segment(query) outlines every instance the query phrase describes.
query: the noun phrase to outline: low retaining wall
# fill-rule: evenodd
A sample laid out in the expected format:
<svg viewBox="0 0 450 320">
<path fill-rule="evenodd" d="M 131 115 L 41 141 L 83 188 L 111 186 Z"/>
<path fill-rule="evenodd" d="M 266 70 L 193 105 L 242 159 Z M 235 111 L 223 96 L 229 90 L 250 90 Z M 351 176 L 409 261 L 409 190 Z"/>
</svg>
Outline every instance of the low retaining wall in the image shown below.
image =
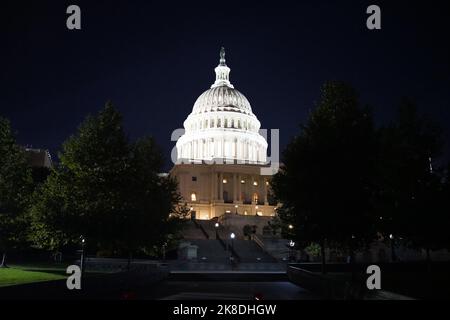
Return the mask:
<svg viewBox="0 0 450 320">
<path fill-rule="evenodd" d="M 353 282 L 351 280 L 341 279 L 332 275 L 325 274 L 309 271 L 299 267 L 289 265 L 287 273 L 290 281 L 318 295 L 327 300 L 411 300 L 412 298 L 404 296 L 383 290 L 368 290 L 365 282 L 360 279 Z"/>
</svg>

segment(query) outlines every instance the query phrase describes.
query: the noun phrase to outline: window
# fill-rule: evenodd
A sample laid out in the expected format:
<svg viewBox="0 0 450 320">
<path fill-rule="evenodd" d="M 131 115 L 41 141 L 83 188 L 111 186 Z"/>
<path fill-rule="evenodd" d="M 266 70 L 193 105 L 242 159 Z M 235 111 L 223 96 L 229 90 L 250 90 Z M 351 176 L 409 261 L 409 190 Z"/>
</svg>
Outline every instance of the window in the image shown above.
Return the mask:
<svg viewBox="0 0 450 320">
<path fill-rule="evenodd" d="M 192 176 L 192 181 L 195 182 L 197 181 L 197 177 L 196 176 Z"/>
<path fill-rule="evenodd" d="M 191 201 L 193 202 L 197 201 L 196 193 L 194 192 L 192 193 L 191 194 Z"/>
<path fill-rule="evenodd" d="M 259 197 L 257 193 L 254 193 L 253 196 L 253 201 L 254 203 L 258 203 Z"/>
</svg>

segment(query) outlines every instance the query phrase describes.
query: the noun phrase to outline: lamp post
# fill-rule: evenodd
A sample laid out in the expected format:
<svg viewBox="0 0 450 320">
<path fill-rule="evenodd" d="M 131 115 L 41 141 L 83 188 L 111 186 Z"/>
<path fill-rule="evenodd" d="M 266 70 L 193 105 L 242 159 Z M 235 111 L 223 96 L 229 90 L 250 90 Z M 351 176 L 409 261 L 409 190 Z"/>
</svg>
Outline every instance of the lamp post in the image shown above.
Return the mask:
<svg viewBox="0 0 450 320">
<path fill-rule="evenodd" d="M 83 235 L 80 236 L 81 244 L 81 256 L 80 261 L 81 277 L 83 277 L 84 269 L 84 253 L 85 245 L 86 241 Z"/>
<path fill-rule="evenodd" d="M 234 241 L 235 235 L 233 232 L 230 234 L 231 242 L 230 259 L 231 267 L 233 271 L 234 269 L 235 262 L 234 259 Z"/>
<path fill-rule="evenodd" d="M 218 229 L 220 225 L 219 224 L 217 221 L 215 224 L 215 231 L 216 239 L 219 239 L 218 233 Z"/>
<path fill-rule="evenodd" d="M 394 236 L 395 235 L 391 234 L 389 236 L 391 244 L 391 256 L 392 262 L 395 262 L 396 260 L 395 249 Z"/>
<path fill-rule="evenodd" d="M 231 251 L 233 255 L 234 245 L 235 234 L 233 232 L 230 234 L 231 242 L 231 249 L 232 249 Z"/>
<path fill-rule="evenodd" d="M 296 243 L 292 240 L 290 240 L 289 245 L 290 249 L 289 256 L 289 261 L 291 261 L 291 259 L 293 256 L 293 252 L 295 244 Z"/>
<path fill-rule="evenodd" d="M 238 205 L 235 205 L 235 213 L 237 216 L 238 212 Z"/>
</svg>

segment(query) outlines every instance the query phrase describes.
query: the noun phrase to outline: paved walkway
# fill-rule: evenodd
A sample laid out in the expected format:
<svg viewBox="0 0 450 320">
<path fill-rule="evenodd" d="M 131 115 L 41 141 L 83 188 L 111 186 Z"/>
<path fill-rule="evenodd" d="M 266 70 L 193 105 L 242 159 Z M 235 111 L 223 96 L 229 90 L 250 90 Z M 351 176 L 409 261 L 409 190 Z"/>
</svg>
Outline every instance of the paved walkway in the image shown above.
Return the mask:
<svg viewBox="0 0 450 320">
<path fill-rule="evenodd" d="M 287 281 L 277 281 L 263 282 L 257 281 L 253 282 L 231 281 L 225 281 L 221 282 L 215 281 L 187 281 L 167 280 L 158 284 L 157 289 L 151 290 L 143 295 L 143 299 L 180 300 L 255 300 L 255 297 L 265 300 L 313 300 L 318 298 L 313 294 Z"/>
</svg>

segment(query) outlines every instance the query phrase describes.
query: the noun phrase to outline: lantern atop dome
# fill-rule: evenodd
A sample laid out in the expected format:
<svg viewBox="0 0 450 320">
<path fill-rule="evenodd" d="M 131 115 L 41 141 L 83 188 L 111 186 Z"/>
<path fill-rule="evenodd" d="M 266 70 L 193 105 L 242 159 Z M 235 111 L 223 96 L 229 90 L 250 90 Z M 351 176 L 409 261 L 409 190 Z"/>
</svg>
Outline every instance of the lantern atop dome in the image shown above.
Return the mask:
<svg viewBox="0 0 450 320">
<path fill-rule="evenodd" d="M 230 83 L 229 78 L 229 74 L 231 70 L 226 64 L 225 53 L 225 49 L 223 46 L 220 51 L 220 59 L 219 64 L 215 69 L 216 76 L 216 80 L 214 84 L 210 88 L 214 88 L 222 86 L 226 86 L 231 88 L 235 87 Z"/>
</svg>

